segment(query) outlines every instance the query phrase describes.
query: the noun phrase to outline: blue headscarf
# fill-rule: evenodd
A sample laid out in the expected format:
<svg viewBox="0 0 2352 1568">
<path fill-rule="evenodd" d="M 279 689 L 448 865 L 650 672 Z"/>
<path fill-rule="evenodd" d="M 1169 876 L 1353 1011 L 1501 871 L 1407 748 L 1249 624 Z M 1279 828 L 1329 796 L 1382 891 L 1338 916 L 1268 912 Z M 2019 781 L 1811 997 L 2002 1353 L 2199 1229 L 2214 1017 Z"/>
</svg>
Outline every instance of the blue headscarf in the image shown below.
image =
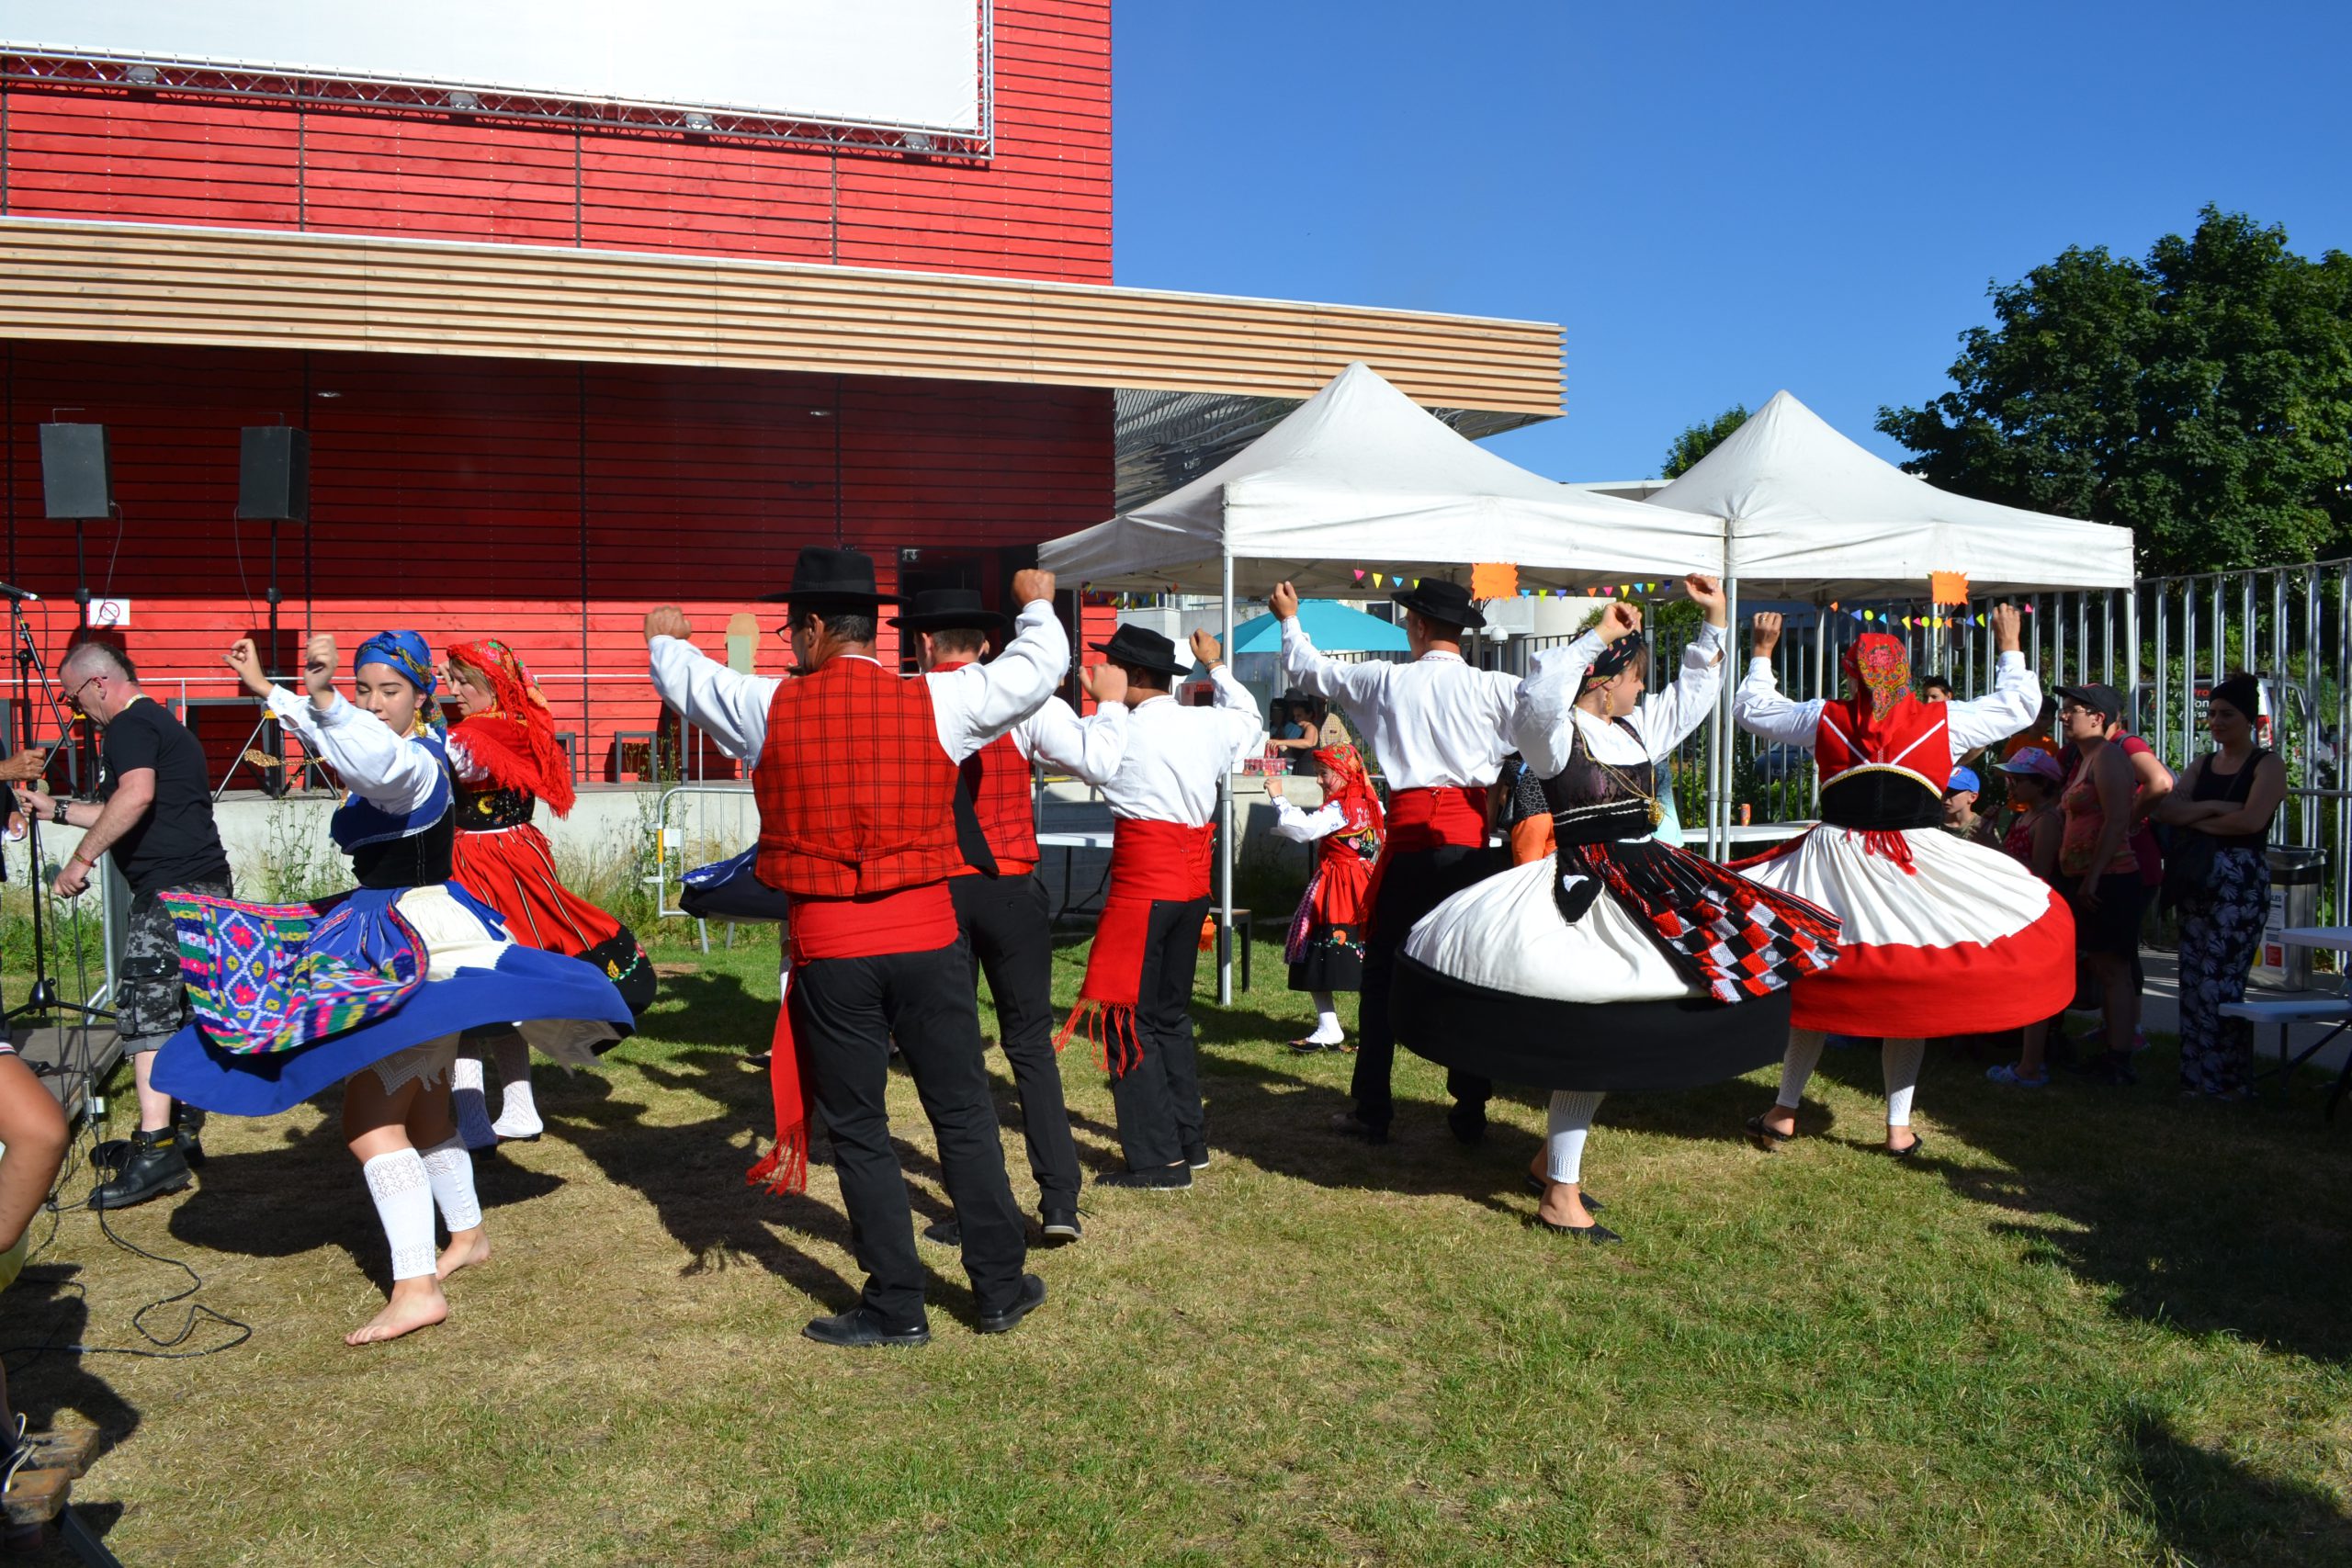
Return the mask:
<svg viewBox="0 0 2352 1568">
<path fill-rule="evenodd" d="M 413 631 L 394 629 L 379 632 L 361 643 L 353 657 L 354 674 L 361 665 L 371 662 L 389 665 L 418 690 L 423 700 L 418 717 L 418 729 L 439 728 L 441 722 L 438 707 L 431 702 L 437 684 L 430 647 L 423 637 Z"/>
</svg>

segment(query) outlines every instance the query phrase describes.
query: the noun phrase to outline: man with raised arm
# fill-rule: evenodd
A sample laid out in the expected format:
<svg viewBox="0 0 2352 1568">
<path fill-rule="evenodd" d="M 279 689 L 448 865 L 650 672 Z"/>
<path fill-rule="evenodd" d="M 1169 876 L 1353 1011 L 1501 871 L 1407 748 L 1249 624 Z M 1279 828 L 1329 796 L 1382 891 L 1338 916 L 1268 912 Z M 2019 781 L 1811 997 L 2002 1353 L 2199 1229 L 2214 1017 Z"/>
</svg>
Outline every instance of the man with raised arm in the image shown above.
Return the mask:
<svg viewBox="0 0 2352 1568">
<path fill-rule="evenodd" d="M 1464 630 L 1486 624 L 1481 611 L 1460 584 L 1429 579 L 1390 595 L 1402 608 L 1412 661 L 1348 663 L 1328 660 L 1316 649 L 1298 618 L 1299 596 L 1289 581 L 1277 586 L 1268 603 L 1281 621 L 1284 674 L 1289 685 L 1345 707 L 1387 783 L 1386 836 L 1374 873 L 1363 976 L 1359 1053 L 1351 1089 L 1356 1104 L 1332 1118 L 1334 1130 L 1385 1143 L 1393 1116 L 1391 1080 L 1396 1043 L 1389 999 L 1397 953 L 1415 922 L 1451 895 L 1510 866 L 1508 852 L 1487 849 L 1486 795 L 1511 748 L 1507 730 L 1521 682 L 1517 676 L 1472 668 L 1460 654 Z M 1447 1119 L 1458 1140 L 1474 1143 L 1484 1135 L 1491 1084 L 1467 1072 L 1449 1071 L 1447 1087 L 1456 1101 Z"/>
<path fill-rule="evenodd" d="M 785 680 L 738 673 L 694 649 L 684 612 L 662 605 L 645 618 L 653 680 L 663 699 L 734 756 L 755 759 L 752 777 L 761 821 L 757 875 L 791 897 L 788 1012 L 796 1051 L 830 1132 L 855 1257 L 868 1275 L 857 1307 L 808 1324 L 808 1337 L 835 1346 L 927 1344 L 924 1271 L 885 1103 L 892 1043 L 903 1054 L 933 1124 L 983 1334 L 1008 1331 L 1045 1299 L 1044 1281 L 1024 1271 L 1024 1225 L 1009 1184 L 985 1066 L 970 965 L 947 881 L 964 867 L 954 812 L 959 765 L 1043 705 L 1068 667 L 1068 641 L 1051 609 L 1052 573 L 1018 572 L 1011 596 L 1022 605 L 1018 634 L 997 660 L 903 680 L 875 659 L 877 608 L 898 596 L 877 592 L 872 558 L 855 550 L 813 547 L 801 551 L 785 600 L 797 672 Z"/>
</svg>

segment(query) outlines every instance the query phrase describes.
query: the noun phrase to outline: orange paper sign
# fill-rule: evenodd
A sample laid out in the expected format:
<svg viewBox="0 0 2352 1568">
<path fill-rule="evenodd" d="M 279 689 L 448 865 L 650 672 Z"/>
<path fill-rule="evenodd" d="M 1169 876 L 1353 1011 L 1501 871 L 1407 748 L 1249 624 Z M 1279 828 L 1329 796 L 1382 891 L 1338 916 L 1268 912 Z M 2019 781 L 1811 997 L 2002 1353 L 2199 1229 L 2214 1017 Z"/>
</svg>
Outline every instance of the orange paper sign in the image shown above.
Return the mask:
<svg viewBox="0 0 2352 1568">
<path fill-rule="evenodd" d="M 1518 593 L 1518 570 L 1514 564 L 1477 563 L 1473 566 L 1470 592 L 1473 599 L 1485 600 L 1513 597 Z"/>
<path fill-rule="evenodd" d="M 1965 573 L 1937 571 L 1930 574 L 1931 603 L 1938 606 L 1964 606 L 1968 600 L 1968 580 Z"/>
</svg>

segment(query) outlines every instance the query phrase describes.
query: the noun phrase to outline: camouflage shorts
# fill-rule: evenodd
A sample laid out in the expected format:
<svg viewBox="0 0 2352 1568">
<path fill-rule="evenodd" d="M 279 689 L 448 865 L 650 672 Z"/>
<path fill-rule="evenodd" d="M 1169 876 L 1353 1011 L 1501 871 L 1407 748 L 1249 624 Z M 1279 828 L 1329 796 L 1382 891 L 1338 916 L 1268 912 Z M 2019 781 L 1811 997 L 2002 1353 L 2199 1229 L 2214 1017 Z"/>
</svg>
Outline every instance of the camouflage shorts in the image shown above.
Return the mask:
<svg viewBox="0 0 2352 1568">
<path fill-rule="evenodd" d="M 189 1010 L 181 979 L 180 959 L 175 924 L 155 891 L 134 896 L 130 908 L 127 940 L 113 996 L 119 1034 L 130 1049 L 152 1049 L 188 1021 Z M 225 898 L 233 896 L 230 883 L 222 880 L 196 882 L 167 891 L 192 893 Z"/>
</svg>

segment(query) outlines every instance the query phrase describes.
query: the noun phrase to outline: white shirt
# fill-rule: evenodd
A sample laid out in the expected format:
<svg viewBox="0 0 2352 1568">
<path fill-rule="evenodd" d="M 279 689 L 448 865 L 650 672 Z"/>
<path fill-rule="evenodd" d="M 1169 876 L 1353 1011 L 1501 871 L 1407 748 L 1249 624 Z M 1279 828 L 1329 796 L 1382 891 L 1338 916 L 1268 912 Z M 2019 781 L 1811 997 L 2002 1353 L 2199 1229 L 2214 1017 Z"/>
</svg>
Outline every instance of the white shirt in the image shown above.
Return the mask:
<svg viewBox="0 0 2352 1568">
<path fill-rule="evenodd" d="M 306 750 L 330 763 L 351 792 L 390 814 L 405 816 L 427 804 L 443 776 L 442 758 L 418 737 L 396 735 L 380 718 L 330 692 L 325 706 L 318 705 L 281 687 L 273 686 L 265 702 L 270 713 L 300 739 Z"/>
<path fill-rule="evenodd" d="M 1567 767 L 1577 730 L 1581 729 L 1590 756 L 1617 766 L 1664 760 L 1702 722 L 1720 694 L 1726 630 L 1704 624 L 1684 651 L 1681 669 L 1672 686 L 1657 694 L 1621 723 L 1605 720 L 1573 705 L 1587 673 L 1606 646 L 1597 630 L 1537 654 L 1532 673 L 1521 687 L 1510 715 L 1510 737 L 1532 773 L 1539 779 L 1551 779 Z"/>
<path fill-rule="evenodd" d="M 1345 808 L 1338 803 L 1328 803 L 1310 813 L 1293 804 L 1286 797 L 1277 796 L 1273 800 L 1275 820 L 1272 829 L 1276 836 L 1294 841 L 1311 842 L 1340 831 L 1346 824 Z"/>
<path fill-rule="evenodd" d="M 938 741 L 952 761 L 959 762 L 995 739 L 1009 732 L 1045 703 L 1069 666 L 1069 641 L 1047 600 L 1025 605 L 1018 620 L 1018 635 L 992 662 L 933 671 L 922 677 L 929 686 Z M 662 698 L 735 760 L 755 764 L 765 741 L 768 712 L 782 678 L 754 676 L 733 671 L 680 638 L 655 637 L 649 649 L 653 683 Z"/>
<path fill-rule="evenodd" d="M 1091 783 L 1115 773 L 1125 744 L 1128 711 L 1123 703 L 1102 706 L 1091 722 L 1080 718 L 1066 701 L 1056 695 L 1010 732 L 1023 758 L 1039 761 Z"/>
<path fill-rule="evenodd" d="M 1296 616 L 1281 623 L 1283 671 L 1290 687 L 1336 702 L 1349 711 L 1392 790 L 1491 784 L 1510 745 L 1505 736 L 1521 679 L 1506 672 L 1474 670 L 1456 654 L 1434 650 L 1409 663 L 1331 661 L 1317 652 Z"/>
<path fill-rule="evenodd" d="M 2038 677 L 2027 667 L 2021 652 L 2005 652 L 1996 658 L 1995 692 L 1984 697 L 1943 705 L 1952 760 L 2003 740 L 2033 724 L 2043 696 Z M 1780 694 L 1770 659 L 1756 658 L 1734 698 L 1734 718 L 1740 728 L 1767 740 L 1810 750 L 1814 747 L 1824 701 L 1792 702 Z"/>
<path fill-rule="evenodd" d="M 1115 818 L 1174 822 L 1195 828 L 1213 821 L 1220 782 L 1263 744 L 1263 727 L 1255 700 L 1224 665 L 1213 668 L 1214 707 L 1183 707 L 1171 695 L 1150 698 L 1122 716 L 1107 706 L 1091 717 L 1046 726 L 1035 737 L 1048 761 L 1101 788 Z"/>
</svg>

